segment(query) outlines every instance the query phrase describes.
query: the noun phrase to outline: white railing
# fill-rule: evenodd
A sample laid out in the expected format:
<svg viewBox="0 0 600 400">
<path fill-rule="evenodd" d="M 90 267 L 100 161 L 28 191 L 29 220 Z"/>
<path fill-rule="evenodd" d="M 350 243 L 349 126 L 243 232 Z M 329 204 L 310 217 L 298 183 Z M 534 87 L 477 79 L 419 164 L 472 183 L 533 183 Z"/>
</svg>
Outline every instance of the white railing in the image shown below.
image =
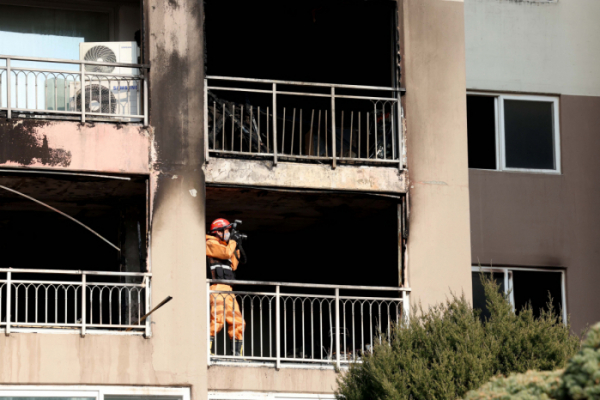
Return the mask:
<svg viewBox="0 0 600 400">
<path fill-rule="evenodd" d="M 217 332 L 208 355 L 208 364 L 238 361 L 272 364 L 278 368 L 283 364 L 311 366 L 326 365 L 341 365 L 360 360 L 364 352 L 371 351 L 373 344 L 389 338 L 395 326 L 408 317 L 410 288 L 379 287 L 245 281 L 217 281 L 220 283 L 235 285 L 233 292 L 212 290 L 210 285 L 218 282 L 208 279 L 207 333 L 211 341 L 211 321 L 220 321 L 223 325 L 221 330 Z M 235 355 L 235 343 L 228 332 L 235 332 L 240 320 L 229 316 L 232 307 L 218 307 L 219 303 L 232 304 L 232 300 L 236 302 L 245 325 L 242 338 L 243 355 Z M 249 287 L 249 290 L 240 290 L 239 287 Z M 388 296 L 379 294 L 387 292 Z"/>
<path fill-rule="evenodd" d="M 44 119 L 72 119 L 86 121 L 142 122 L 148 125 L 148 113 L 147 66 L 138 64 L 112 63 L 0 55 L 0 109 L 8 119 L 15 117 L 30 117 Z"/>
<path fill-rule="evenodd" d="M 208 76 L 205 82 L 205 143 L 206 161 L 212 156 L 228 156 L 272 159 L 275 164 L 279 161 L 314 162 L 328 162 L 335 168 L 338 163 L 391 165 L 403 168 L 403 155 L 402 112 L 400 100 L 403 89 L 386 87 L 347 85 Z"/>
<path fill-rule="evenodd" d="M 150 309 L 150 273 L 137 273 L 65 270 L 0 268 L 0 328 L 5 328 L 5 333 L 38 331 L 62 329 L 80 331 L 83 336 L 87 331 L 94 332 L 140 334 L 149 334 L 149 322 L 141 319 Z"/>
</svg>

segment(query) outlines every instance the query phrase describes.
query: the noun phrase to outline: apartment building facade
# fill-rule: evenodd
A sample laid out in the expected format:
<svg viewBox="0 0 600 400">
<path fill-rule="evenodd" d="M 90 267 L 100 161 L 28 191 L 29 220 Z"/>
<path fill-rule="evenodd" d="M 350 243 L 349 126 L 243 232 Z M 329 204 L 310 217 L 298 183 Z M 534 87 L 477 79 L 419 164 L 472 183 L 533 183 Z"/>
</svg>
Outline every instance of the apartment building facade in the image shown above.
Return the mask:
<svg viewBox="0 0 600 400">
<path fill-rule="evenodd" d="M 205 2 L 186 0 L 18 2 L 0 1 L 0 172 L 2 236 L 6 258 L 0 270 L 1 395 L 8 397 L 142 398 L 151 397 L 181 399 L 332 398 L 338 372 L 374 344 L 378 334 L 409 314 L 411 305 L 437 303 L 453 292 L 471 295 L 470 239 L 465 88 L 464 6 L 456 1 L 422 0 L 356 2 Z M 234 291 L 245 321 L 243 358 L 234 355 L 227 322 L 209 351 L 211 304 L 221 294 L 210 289 L 206 263 L 205 238 L 207 225 L 218 216 L 241 221 L 247 263 L 239 267 Z M 171 300 L 145 320 L 143 316 L 170 296 Z"/>
<path fill-rule="evenodd" d="M 600 11 L 599 4 L 593 1 L 491 1 L 465 0 L 467 99 L 469 143 L 469 172 L 473 275 L 475 303 L 481 304 L 481 290 L 477 275 L 480 267 L 487 271 L 492 270 L 506 291 L 511 290 L 511 299 L 517 310 L 530 301 L 536 310 L 546 305 L 550 292 L 555 308 L 562 307 L 565 316 L 570 315 L 573 328 L 578 331 L 600 319 L 596 286 L 600 272 L 596 259 L 598 231 L 596 206 L 597 180 L 594 176 L 596 161 L 600 84 L 596 66 L 600 56 L 600 48 L 593 39 L 600 33 L 595 20 Z"/>
</svg>

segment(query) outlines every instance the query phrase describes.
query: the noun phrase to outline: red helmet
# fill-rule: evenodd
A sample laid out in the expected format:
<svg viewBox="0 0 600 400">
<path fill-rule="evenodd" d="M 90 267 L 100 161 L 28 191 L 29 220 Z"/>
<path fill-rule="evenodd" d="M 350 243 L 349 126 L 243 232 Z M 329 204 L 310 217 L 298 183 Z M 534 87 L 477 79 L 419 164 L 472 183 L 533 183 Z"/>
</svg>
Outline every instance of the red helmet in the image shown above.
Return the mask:
<svg viewBox="0 0 600 400">
<path fill-rule="evenodd" d="M 223 218 L 220 218 L 213 221 L 210 227 L 211 232 L 215 230 L 221 229 L 225 229 L 229 227 L 231 225 L 229 221 Z"/>
</svg>

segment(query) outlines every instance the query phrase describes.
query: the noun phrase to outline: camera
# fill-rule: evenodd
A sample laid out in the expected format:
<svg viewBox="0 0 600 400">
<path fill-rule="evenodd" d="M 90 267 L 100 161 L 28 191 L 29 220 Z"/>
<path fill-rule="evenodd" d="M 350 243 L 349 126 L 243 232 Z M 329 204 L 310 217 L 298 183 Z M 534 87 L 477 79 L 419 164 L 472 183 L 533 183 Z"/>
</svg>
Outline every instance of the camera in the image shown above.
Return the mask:
<svg viewBox="0 0 600 400">
<path fill-rule="evenodd" d="M 234 220 L 233 224 L 231 224 L 232 226 L 232 234 L 235 233 L 237 233 L 241 239 L 245 239 L 244 240 L 248 238 L 248 236 L 239 232 L 236 231 L 237 226 L 242 224 L 242 221 L 240 220 Z"/>
</svg>

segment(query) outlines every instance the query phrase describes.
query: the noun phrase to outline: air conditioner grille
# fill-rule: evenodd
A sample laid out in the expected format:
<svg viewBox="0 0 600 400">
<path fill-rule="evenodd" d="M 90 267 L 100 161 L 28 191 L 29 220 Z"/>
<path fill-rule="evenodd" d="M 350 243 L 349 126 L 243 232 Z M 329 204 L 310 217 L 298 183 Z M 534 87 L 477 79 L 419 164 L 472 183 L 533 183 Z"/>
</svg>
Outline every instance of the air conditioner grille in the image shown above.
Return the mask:
<svg viewBox="0 0 600 400">
<path fill-rule="evenodd" d="M 85 85 L 85 111 L 88 112 L 94 113 L 115 114 L 118 101 L 112 92 L 106 86 L 96 84 Z M 82 97 L 81 89 L 76 93 L 76 103 L 77 111 L 81 111 Z"/>
<path fill-rule="evenodd" d="M 113 50 L 106 46 L 100 45 L 96 45 L 89 49 L 86 53 L 84 57 L 84 61 L 103 62 L 116 63 L 117 59 L 116 55 Z M 112 66 L 86 65 L 85 69 L 89 72 L 93 72 L 108 73 L 112 72 L 116 68 Z"/>
</svg>

